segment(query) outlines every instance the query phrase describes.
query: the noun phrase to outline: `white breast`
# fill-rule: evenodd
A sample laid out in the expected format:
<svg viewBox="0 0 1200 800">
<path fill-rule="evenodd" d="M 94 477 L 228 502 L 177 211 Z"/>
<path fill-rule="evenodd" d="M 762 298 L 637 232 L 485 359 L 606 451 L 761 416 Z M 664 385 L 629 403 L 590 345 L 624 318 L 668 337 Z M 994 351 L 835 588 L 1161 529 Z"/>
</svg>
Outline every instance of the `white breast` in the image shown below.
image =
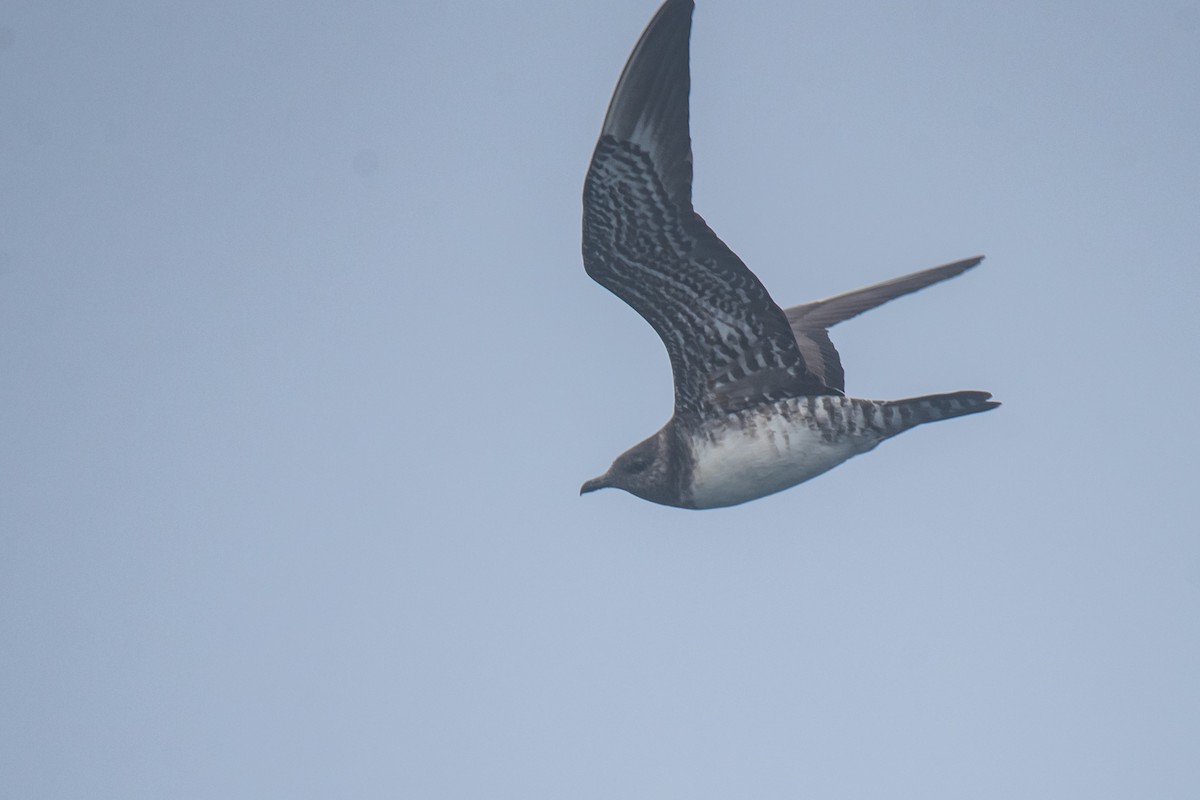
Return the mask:
<svg viewBox="0 0 1200 800">
<path fill-rule="evenodd" d="M 792 415 L 775 414 L 765 417 L 756 417 L 751 424 L 736 418 L 730 418 L 730 424 L 711 434 L 695 436 L 691 443 L 694 461 L 692 500 L 695 508 L 710 508 L 734 505 L 783 490 L 823 473 L 850 458 L 873 448 L 878 442 L 877 438 L 840 436 L 830 441 L 806 422 Z"/>
</svg>

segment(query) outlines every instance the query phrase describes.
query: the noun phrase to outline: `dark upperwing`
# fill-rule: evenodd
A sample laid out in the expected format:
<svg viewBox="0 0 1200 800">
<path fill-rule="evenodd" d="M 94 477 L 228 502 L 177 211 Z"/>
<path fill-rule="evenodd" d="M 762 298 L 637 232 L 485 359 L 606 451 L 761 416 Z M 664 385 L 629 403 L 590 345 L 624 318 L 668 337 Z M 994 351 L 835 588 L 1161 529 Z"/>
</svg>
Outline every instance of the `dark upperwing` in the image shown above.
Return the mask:
<svg viewBox="0 0 1200 800">
<path fill-rule="evenodd" d="M 844 392 L 844 372 L 839 355 L 828 335 L 828 329 L 834 325 L 894 299 L 963 273 L 979 264 L 984 258 L 980 256 L 913 273 L 840 295 L 787 309 L 785 313 L 808 368 L 828 386 Z"/>
<path fill-rule="evenodd" d="M 586 273 L 634 308 L 654 328 L 666 346 L 673 369 L 676 415 L 714 415 L 783 397 L 840 393 L 807 369 L 800 345 L 783 310 L 772 300 L 759 280 L 695 212 L 691 200 L 692 161 L 688 116 L 690 27 L 693 4 L 690 0 L 666 0 L 636 45 L 617 83 L 584 186 L 583 255 Z"/>
</svg>

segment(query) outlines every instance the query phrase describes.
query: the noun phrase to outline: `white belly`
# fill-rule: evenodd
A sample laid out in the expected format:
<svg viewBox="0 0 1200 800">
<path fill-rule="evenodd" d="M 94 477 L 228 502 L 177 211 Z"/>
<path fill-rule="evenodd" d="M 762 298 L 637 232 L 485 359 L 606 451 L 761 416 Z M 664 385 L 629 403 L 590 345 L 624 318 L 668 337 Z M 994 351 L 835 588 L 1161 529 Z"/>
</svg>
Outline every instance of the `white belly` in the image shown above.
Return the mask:
<svg viewBox="0 0 1200 800">
<path fill-rule="evenodd" d="M 880 440 L 876 437 L 841 435 L 831 441 L 804 421 L 782 415 L 774 415 L 751 426 L 729 425 L 717 436 L 699 436 L 691 442 L 694 461 L 692 500 L 695 508 L 710 508 L 734 505 L 783 490 L 823 473 L 850 458 L 873 448 Z"/>
</svg>

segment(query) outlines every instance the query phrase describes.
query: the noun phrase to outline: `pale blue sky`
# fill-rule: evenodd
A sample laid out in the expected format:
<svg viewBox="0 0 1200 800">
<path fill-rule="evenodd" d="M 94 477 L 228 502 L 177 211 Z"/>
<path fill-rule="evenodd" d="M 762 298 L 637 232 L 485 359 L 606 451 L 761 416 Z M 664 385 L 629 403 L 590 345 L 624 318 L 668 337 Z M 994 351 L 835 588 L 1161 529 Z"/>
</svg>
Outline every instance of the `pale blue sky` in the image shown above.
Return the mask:
<svg viewBox="0 0 1200 800">
<path fill-rule="evenodd" d="M 994 391 L 1003 409 L 914 431 L 808 484 L 742 507 L 701 513 L 657 507 L 614 490 L 578 498 L 578 486 L 670 415 L 670 375 L 663 348 L 638 316 L 584 275 L 579 256 L 580 188 L 611 89 L 655 1 L 67 3 L 20 0 L 0 7 L 0 796 L 18 798 L 955 798 L 1194 798 L 1200 790 L 1199 396 L 1200 8 L 1195 2 L 701 2 L 694 17 L 692 106 L 697 208 L 785 306 L 983 252 L 982 268 L 836 328 L 851 395 L 886 399 L 962 388 Z"/>
</svg>

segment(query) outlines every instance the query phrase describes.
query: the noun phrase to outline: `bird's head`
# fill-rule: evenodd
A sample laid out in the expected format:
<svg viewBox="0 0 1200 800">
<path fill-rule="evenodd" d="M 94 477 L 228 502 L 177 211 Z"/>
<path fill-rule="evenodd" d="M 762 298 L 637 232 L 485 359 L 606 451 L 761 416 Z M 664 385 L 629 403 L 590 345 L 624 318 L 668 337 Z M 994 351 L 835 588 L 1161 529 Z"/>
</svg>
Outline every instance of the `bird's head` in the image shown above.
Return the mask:
<svg viewBox="0 0 1200 800">
<path fill-rule="evenodd" d="M 616 459 L 606 473 L 583 484 L 580 490 L 580 495 L 603 488 L 619 488 L 649 501 L 670 504 L 668 499 L 672 472 L 665 431 L 659 432 L 631 448 Z"/>
</svg>

